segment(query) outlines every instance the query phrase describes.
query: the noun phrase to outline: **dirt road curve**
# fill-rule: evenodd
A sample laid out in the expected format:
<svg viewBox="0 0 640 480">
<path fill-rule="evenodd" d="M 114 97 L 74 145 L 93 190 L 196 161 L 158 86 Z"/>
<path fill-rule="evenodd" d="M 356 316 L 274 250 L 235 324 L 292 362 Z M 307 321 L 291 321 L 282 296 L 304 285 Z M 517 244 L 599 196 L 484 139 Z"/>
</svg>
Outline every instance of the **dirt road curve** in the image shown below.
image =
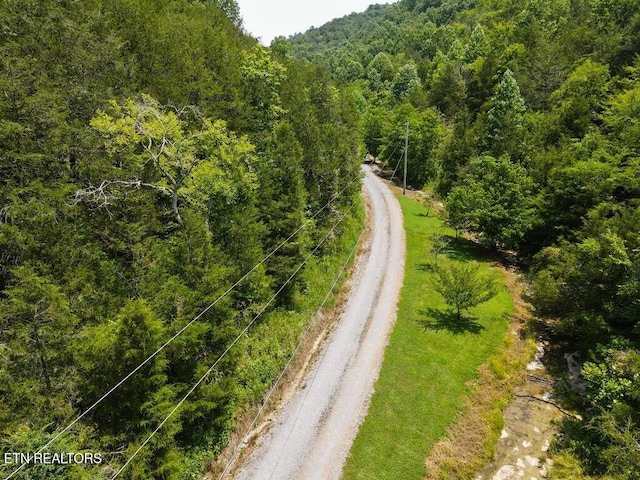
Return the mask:
<svg viewBox="0 0 640 480">
<path fill-rule="evenodd" d="M 366 413 L 374 384 L 379 372 L 386 344 L 395 320 L 397 301 L 404 273 L 405 241 L 401 208 L 390 191 L 368 167 L 363 167 L 365 172 L 364 189 L 370 200 L 373 225 L 370 248 L 360 261 L 352 280 L 352 288 L 338 324 L 308 375 L 304 387 L 284 406 L 272 427 L 259 441 L 257 447 L 238 470 L 235 478 L 241 480 L 287 480 L 291 479 L 318 480 L 338 479 L 358 428 Z"/>
</svg>

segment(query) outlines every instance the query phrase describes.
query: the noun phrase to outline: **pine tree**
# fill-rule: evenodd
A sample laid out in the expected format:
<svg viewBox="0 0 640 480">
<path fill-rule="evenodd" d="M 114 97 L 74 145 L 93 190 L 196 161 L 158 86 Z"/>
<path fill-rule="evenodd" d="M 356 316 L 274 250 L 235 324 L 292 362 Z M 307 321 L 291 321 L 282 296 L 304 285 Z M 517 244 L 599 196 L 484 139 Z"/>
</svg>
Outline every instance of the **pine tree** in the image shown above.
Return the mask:
<svg viewBox="0 0 640 480">
<path fill-rule="evenodd" d="M 465 63 L 471 63 L 480 57 L 485 56 L 488 51 L 488 42 L 484 30 L 481 25 L 477 25 L 474 29 L 466 46 L 463 59 Z"/>
<path fill-rule="evenodd" d="M 487 115 L 487 127 L 486 148 L 493 156 L 498 157 L 504 154 L 510 155 L 513 160 L 521 160 L 524 154 L 524 145 L 523 141 L 525 104 L 519 88 L 511 70 L 507 69 L 504 73 L 500 82 L 497 86 L 494 95 L 490 101 L 491 106 Z"/>
</svg>

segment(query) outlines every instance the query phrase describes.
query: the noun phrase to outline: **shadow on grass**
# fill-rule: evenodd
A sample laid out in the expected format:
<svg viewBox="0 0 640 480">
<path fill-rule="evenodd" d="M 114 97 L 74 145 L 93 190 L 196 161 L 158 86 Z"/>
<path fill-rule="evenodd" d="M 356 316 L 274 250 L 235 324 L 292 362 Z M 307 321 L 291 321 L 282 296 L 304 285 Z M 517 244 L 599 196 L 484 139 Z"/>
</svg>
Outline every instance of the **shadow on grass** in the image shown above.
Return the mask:
<svg viewBox="0 0 640 480">
<path fill-rule="evenodd" d="M 459 320 L 456 313 L 448 310 L 443 310 L 432 308 L 428 308 L 420 312 L 425 317 L 421 321 L 422 326 L 426 329 L 437 330 L 446 330 L 454 334 L 461 334 L 470 333 L 478 335 L 486 328 L 477 322 L 477 318 L 462 314 Z"/>
<path fill-rule="evenodd" d="M 424 263 L 420 263 L 416 265 L 417 270 L 422 271 L 434 272 L 436 269 L 436 267 L 434 263 L 430 263 L 426 262 Z"/>
<path fill-rule="evenodd" d="M 483 251 L 482 247 L 471 241 L 461 237 L 457 238 L 450 236 L 447 251 L 447 256 L 451 259 L 461 261 L 479 260 L 483 258 L 485 252 Z"/>
</svg>

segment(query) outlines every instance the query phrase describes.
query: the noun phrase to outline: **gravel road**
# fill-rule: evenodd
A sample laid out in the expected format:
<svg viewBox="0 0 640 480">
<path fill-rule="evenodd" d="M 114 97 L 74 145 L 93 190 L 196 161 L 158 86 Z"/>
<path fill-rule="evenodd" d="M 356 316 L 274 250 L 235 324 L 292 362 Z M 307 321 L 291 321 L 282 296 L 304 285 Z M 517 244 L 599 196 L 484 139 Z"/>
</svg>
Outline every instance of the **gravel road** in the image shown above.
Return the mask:
<svg viewBox="0 0 640 480">
<path fill-rule="evenodd" d="M 256 447 L 239 468 L 234 478 L 240 480 L 290 480 L 294 479 L 315 480 L 327 480 L 338 479 L 360 424 L 366 415 L 374 383 L 379 373 L 386 345 L 396 317 L 396 307 L 404 272 L 405 242 L 402 213 L 398 202 L 391 192 L 366 165 L 362 167 L 365 173 L 364 190 L 370 201 L 372 229 L 369 249 L 360 260 L 352 279 L 351 291 L 342 311 L 339 322 L 310 371 L 300 391 L 283 407 L 269 430 L 259 439 Z"/>
</svg>

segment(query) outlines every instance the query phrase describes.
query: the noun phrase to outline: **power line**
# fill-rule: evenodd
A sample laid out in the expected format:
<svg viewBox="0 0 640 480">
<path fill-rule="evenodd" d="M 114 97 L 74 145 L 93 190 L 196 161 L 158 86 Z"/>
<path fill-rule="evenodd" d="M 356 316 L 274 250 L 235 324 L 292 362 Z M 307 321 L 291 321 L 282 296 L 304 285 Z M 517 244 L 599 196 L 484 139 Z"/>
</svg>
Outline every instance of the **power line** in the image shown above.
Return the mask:
<svg viewBox="0 0 640 480">
<path fill-rule="evenodd" d="M 398 160 L 397 164 L 390 179 L 391 182 L 393 182 L 393 179 L 395 175 L 397 170 L 399 167 L 401 161 L 402 161 L 403 156 L 402 154 Z"/>
<path fill-rule="evenodd" d="M 400 140 L 396 145 L 396 146 L 391 154 L 391 155 L 388 156 L 387 159 L 380 168 L 381 173 L 383 169 L 383 168 L 387 166 L 388 163 L 391 159 L 395 153 L 402 142 L 402 140 Z"/>
<path fill-rule="evenodd" d="M 276 247 L 223 293 L 204 309 L 172 337 L 104 394 L 43 446 L 35 453 L 40 453 L 46 449 L 95 408 L 162 351 L 185 331 L 232 291 L 258 268 L 263 264 L 286 244 L 296 235 L 305 228 L 322 212 L 326 209 L 346 190 L 362 176 L 358 173 L 355 177 L 338 192 L 331 197 L 328 202 L 311 217 L 307 219 L 304 223 L 285 240 Z M 9 480 L 24 468 L 27 464 L 23 463 L 3 480 Z"/>
<path fill-rule="evenodd" d="M 359 245 L 365 230 L 363 229 L 353 248 L 350 252 L 328 291 L 309 324 L 303 333 L 296 347 L 276 380 L 266 396 L 252 422 L 245 433 L 223 471 L 217 480 L 222 480 L 231 468 L 244 443 L 254 427 L 280 382 L 284 377 L 290 365 L 300 349 L 304 340 L 315 324 L 321 312 L 341 277 Z"/>
<path fill-rule="evenodd" d="M 310 391 L 315 381 L 326 356 L 327 349 L 324 349 L 320 357 L 312 377 L 307 383 L 307 388 L 305 388 L 305 392 L 297 410 L 294 420 L 288 433 L 282 448 L 279 454 L 270 476 L 270 480 L 272 479 L 279 465 L 287 445 L 296 426 L 303 408 L 307 400 Z"/>
<path fill-rule="evenodd" d="M 173 409 L 140 446 L 118 471 L 113 475 L 112 480 L 118 477 L 138 454 L 151 440 L 155 435 L 183 404 L 188 398 L 209 375 L 219 363 L 226 355 L 237 343 L 277 297 L 304 266 L 314 255 L 314 254 L 344 219 L 355 204 L 355 201 L 351 207 L 334 225 L 325 235 L 312 251 L 289 277 L 285 282 L 263 307 L 254 317 L 252 320 L 219 357 L 201 378 L 192 387 Z"/>
</svg>

